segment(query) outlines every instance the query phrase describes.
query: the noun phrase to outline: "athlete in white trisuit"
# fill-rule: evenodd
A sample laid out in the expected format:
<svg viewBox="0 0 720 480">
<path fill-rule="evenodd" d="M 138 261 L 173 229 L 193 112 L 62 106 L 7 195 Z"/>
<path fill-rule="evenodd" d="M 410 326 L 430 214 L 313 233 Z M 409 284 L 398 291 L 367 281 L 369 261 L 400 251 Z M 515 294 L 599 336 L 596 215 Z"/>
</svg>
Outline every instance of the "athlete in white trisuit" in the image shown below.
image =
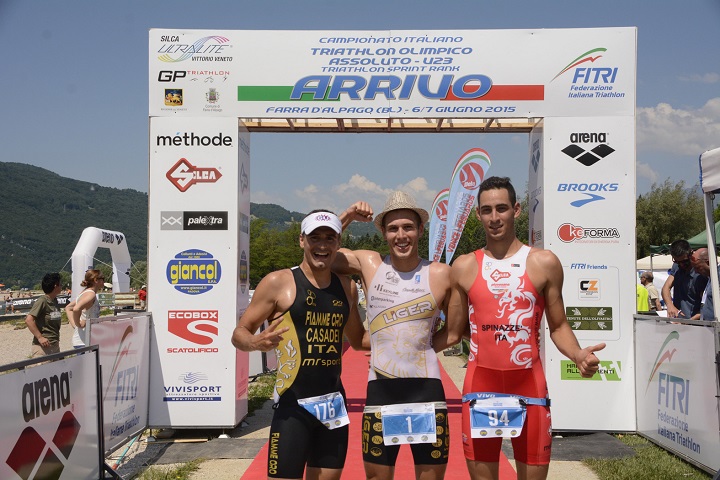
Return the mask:
<svg viewBox="0 0 720 480">
<path fill-rule="evenodd" d="M 366 298 L 370 334 L 371 352 L 366 408 L 364 412 L 362 444 L 365 469 L 367 478 L 388 480 L 393 478 L 396 460 L 400 445 L 384 445 L 381 409 L 390 405 L 417 404 L 429 410 L 424 414 L 435 417 L 437 437 L 434 442 L 411 444 L 417 480 L 443 479 L 448 461 L 449 437 L 445 397 L 440 377 L 438 362 L 433 345 L 433 334 L 441 312 L 445 310 L 450 293 L 449 266 L 421 259 L 418 250 L 418 242 L 429 216 L 424 209 L 419 208 L 412 197 L 402 191 L 390 195 L 383 211 L 374 218 L 375 225 L 382 232 L 391 253 L 383 259 L 376 251 L 340 249 L 332 268 L 336 273 L 361 275 Z M 372 210 L 366 202 L 357 202 L 339 216 L 345 229 L 353 220 L 368 221 L 372 218 Z"/>
</svg>

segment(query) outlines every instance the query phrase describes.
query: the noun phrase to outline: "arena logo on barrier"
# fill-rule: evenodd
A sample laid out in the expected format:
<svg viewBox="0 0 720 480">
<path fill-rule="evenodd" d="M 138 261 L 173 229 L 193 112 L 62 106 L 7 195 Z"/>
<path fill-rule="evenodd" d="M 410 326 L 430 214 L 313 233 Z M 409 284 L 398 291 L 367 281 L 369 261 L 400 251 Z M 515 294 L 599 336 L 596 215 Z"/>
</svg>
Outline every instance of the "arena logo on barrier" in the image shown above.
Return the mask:
<svg viewBox="0 0 720 480">
<path fill-rule="evenodd" d="M 5 463 L 22 478 L 30 478 L 30 473 L 35 471 L 34 478 L 59 478 L 66 465 L 82 427 L 73 413 L 69 410 L 64 412 L 54 435 L 49 444 L 32 425 L 27 427 L 21 433 Z M 57 410 L 71 407 L 70 372 L 64 372 L 59 375 L 55 375 L 25 384 L 21 392 L 21 401 L 24 420 L 28 422 Z"/>
<path fill-rule="evenodd" d="M 195 295 L 204 293 L 212 289 L 221 280 L 221 264 L 211 253 L 197 249 L 190 249 L 178 253 L 173 259 L 169 261 L 166 270 L 166 277 L 169 283 L 177 290 L 183 293 L 191 295 Z"/>
<path fill-rule="evenodd" d="M 582 132 L 580 133 L 571 133 L 570 138 L 571 144 L 561 150 L 566 155 L 588 168 L 616 151 L 606 143 L 608 134 L 603 132 L 599 133 L 595 132 Z M 587 144 L 592 143 L 598 144 L 591 149 L 587 150 L 578 144 Z"/>
</svg>

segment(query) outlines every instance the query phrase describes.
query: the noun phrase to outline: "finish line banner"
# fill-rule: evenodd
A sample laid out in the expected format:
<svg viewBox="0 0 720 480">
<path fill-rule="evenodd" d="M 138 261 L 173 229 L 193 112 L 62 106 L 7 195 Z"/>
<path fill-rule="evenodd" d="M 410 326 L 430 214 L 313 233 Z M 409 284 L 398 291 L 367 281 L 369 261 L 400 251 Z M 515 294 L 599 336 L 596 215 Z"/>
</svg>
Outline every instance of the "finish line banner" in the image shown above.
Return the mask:
<svg viewBox="0 0 720 480">
<path fill-rule="evenodd" d="M 518 117 L 635 115 L 636 27 L 581 29 L 408 31 L 238 31 L 151 29 L 149 40 L 149 116 L 288 118 L 496 118 Z"/>
</svg>

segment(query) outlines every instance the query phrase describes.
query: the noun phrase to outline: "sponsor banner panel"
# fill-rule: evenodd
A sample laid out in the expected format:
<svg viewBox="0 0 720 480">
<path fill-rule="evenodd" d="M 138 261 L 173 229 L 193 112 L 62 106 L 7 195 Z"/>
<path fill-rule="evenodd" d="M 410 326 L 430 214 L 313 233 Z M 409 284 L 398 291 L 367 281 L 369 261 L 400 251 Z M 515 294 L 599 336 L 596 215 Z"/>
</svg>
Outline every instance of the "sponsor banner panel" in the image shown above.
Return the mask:
<svg viewBox="0 0 720 480">
<path fill-rule="evenodd" d="M 100 478 L 102 456 L 98 426 L 99 407 L 97 401 L 97 351 L 90 351 L 83 354 L 73 356 L 0 375 L 0 388 L 4 393 L 0 411 L 3 420 L 0 429 L 4 440 L 0 444 L 0 478 L 55 478 L 59 479 Z"/>
<path fill-rule="evenodd" d="M 151 116 L 224 116 L 270 118 L 438 118 L 489 118 L 634 114 L 636 71 L 636 28 L 621 28 L 516 30 L 374 31 L 235 31 L 152 29 L 149 36 L 149 103 Z M 487 48 L 492 43 L 506 48 Z M 513 62 L 506 61 L 512 51 Z"/>
<path fill-rule="evenodd" d="M 568 323 L 583 347 L 605 342 L 608 346 L 597 354 L 602 364 L 601 372 L 589 380 L 582 380 L 575 370 L 552 344 L 547 329 L 545 337 L 546 372 L 553 401 L 553 427 L 560 429 L 631 430 L 635 429 L 633 363 L 632 358 L 633 338 L 632 319 L 635 312 L 635 214 L 635 177 L 634 116 L 607 118 L 545 118 L 541 164 L 544 177 L 542 193 L 544 227 L 542 232 L 543 244 L 558 256 L 564 268 L 563 295 Z M 586 408 L 607 413 L 601 416 L 585 416 Z M 588 400 L 582 407 L 571 400 L 579 395 Z"/>
<path fill-rule="evenodd" d="M 720 470 L 720 427 L 718 417 L 718 407 L 714 336 L 718 334 L 715 326 L 709 327 L 635 319 L 636 343 L 637 431 L 665 448 L 715 471 Z"/>
<path fill-rule="evenodd" d="M 549 205 L 557 221 L 547 225 L 554 231 L 545 236 L 549 244 L 571 244 L 579 246 L 606 247 L 634 242 L 635 215 L 617 215 L 617 211 L 628 211 L 628 205 L 635 205 L 635 151 L 634 116 L 607 118 L 586 118 L 578 119 L 558 118 L 546 119 L 545 155 L 546 181 L 543 186 Z"/>
<path fill-rule="evenodd" d="M 90 343 L 99 345 L 99 356 L 102 373 L 102 389 L 104 437 L 106 454 L 115 450 L 127 440 L 147 428 L 148 414 L 148 390 L 150 379 L 150 335 L 151 317 L 149 313 L 130 316 L 103 317 L 93 320 L 90 332 Z"/>
<path fill-rule="evenodd" d="M 528 199 L 529 232 L 528 235 L 530 245 L 540 248 L 544 246 L 543 232 L 544 228 L 544 206 L 543 187 L 544 155 L 543 150 L 544 146 L 543 142 L 544 134 L 544 121 L 540 121 L 533 129 L 530 135 L 529 144 L 530 159 L 529 164 Z"/>
<path fill-rule="evenodd" d="M 158 347 L 151 352 L 150 426 L 192 427 L 197 426 L 234 426 L 241 420 L 234 414 L 235 350 L 228 340 L 236 323 L 237 305 L 226 300 L 236 298 L 238 289 L 238 234 L 241 217 L 239 210 L 240 178 L 245 178 L 245 191 L 249 186 L 248 172 L 238 162 L 238 151 L 249 150 L 249 140 L 239 140 L 237 118 L 150 118 L 150 189 L 149 264 L 150 306 L 154 319 L 154 336 Z M 213 401 L 213 408 L 203 409 L 199 414 L 194 402 Z M 249 192 L 248 211 L 244 213 L 249 228 Z M 217 365 L 228 366 L 218 370 Z"/>
</svg>

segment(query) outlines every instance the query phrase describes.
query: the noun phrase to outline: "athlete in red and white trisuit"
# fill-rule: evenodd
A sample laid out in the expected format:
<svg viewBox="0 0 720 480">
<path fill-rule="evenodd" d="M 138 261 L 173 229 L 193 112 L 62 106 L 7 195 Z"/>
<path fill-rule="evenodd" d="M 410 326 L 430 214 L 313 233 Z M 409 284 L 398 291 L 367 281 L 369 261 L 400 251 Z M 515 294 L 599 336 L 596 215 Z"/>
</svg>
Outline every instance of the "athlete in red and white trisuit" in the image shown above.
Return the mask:
<svg viewBox="0 0 720 480">
<path fill-rule="evenodd" d="M 489 177 L 480 185 L 477 216 L 486 231 L 487 244 L 483 249 L 456 258 L 451 271 L 453 291 L 449 308 L 448 344 L 457 343 L 470 324 L 471 352 L 462 394 L 485 392 L 516 394 L 534 398 L 547 398 L 547 387 L 538 351 L 541 318 L 545 311 L 551 338 L 561 353 L 575 362 L 584 377 L 590 377 L 597 371 L 599 361 L 593 352 L 600 350 L 606 345 L 601 344 L 581 349 L 566 319 L 562 295 L 563 270 L 560 262 L 551 251 L 527 247 L 515 237 L 514 222 L 521 212 L 515 192 L 508 178 Z M 549 406 L 529 405 L 522 435 L 512 440 L 519 479 L 543 479 L 547 477 L 550 458 L 551 431 Z M 463 402 L 463 443 L 469 471 L 472 479 L 497 479 L 501 438 L 483 439 L 470 437 L 469 403 Z"/>
</svg>

